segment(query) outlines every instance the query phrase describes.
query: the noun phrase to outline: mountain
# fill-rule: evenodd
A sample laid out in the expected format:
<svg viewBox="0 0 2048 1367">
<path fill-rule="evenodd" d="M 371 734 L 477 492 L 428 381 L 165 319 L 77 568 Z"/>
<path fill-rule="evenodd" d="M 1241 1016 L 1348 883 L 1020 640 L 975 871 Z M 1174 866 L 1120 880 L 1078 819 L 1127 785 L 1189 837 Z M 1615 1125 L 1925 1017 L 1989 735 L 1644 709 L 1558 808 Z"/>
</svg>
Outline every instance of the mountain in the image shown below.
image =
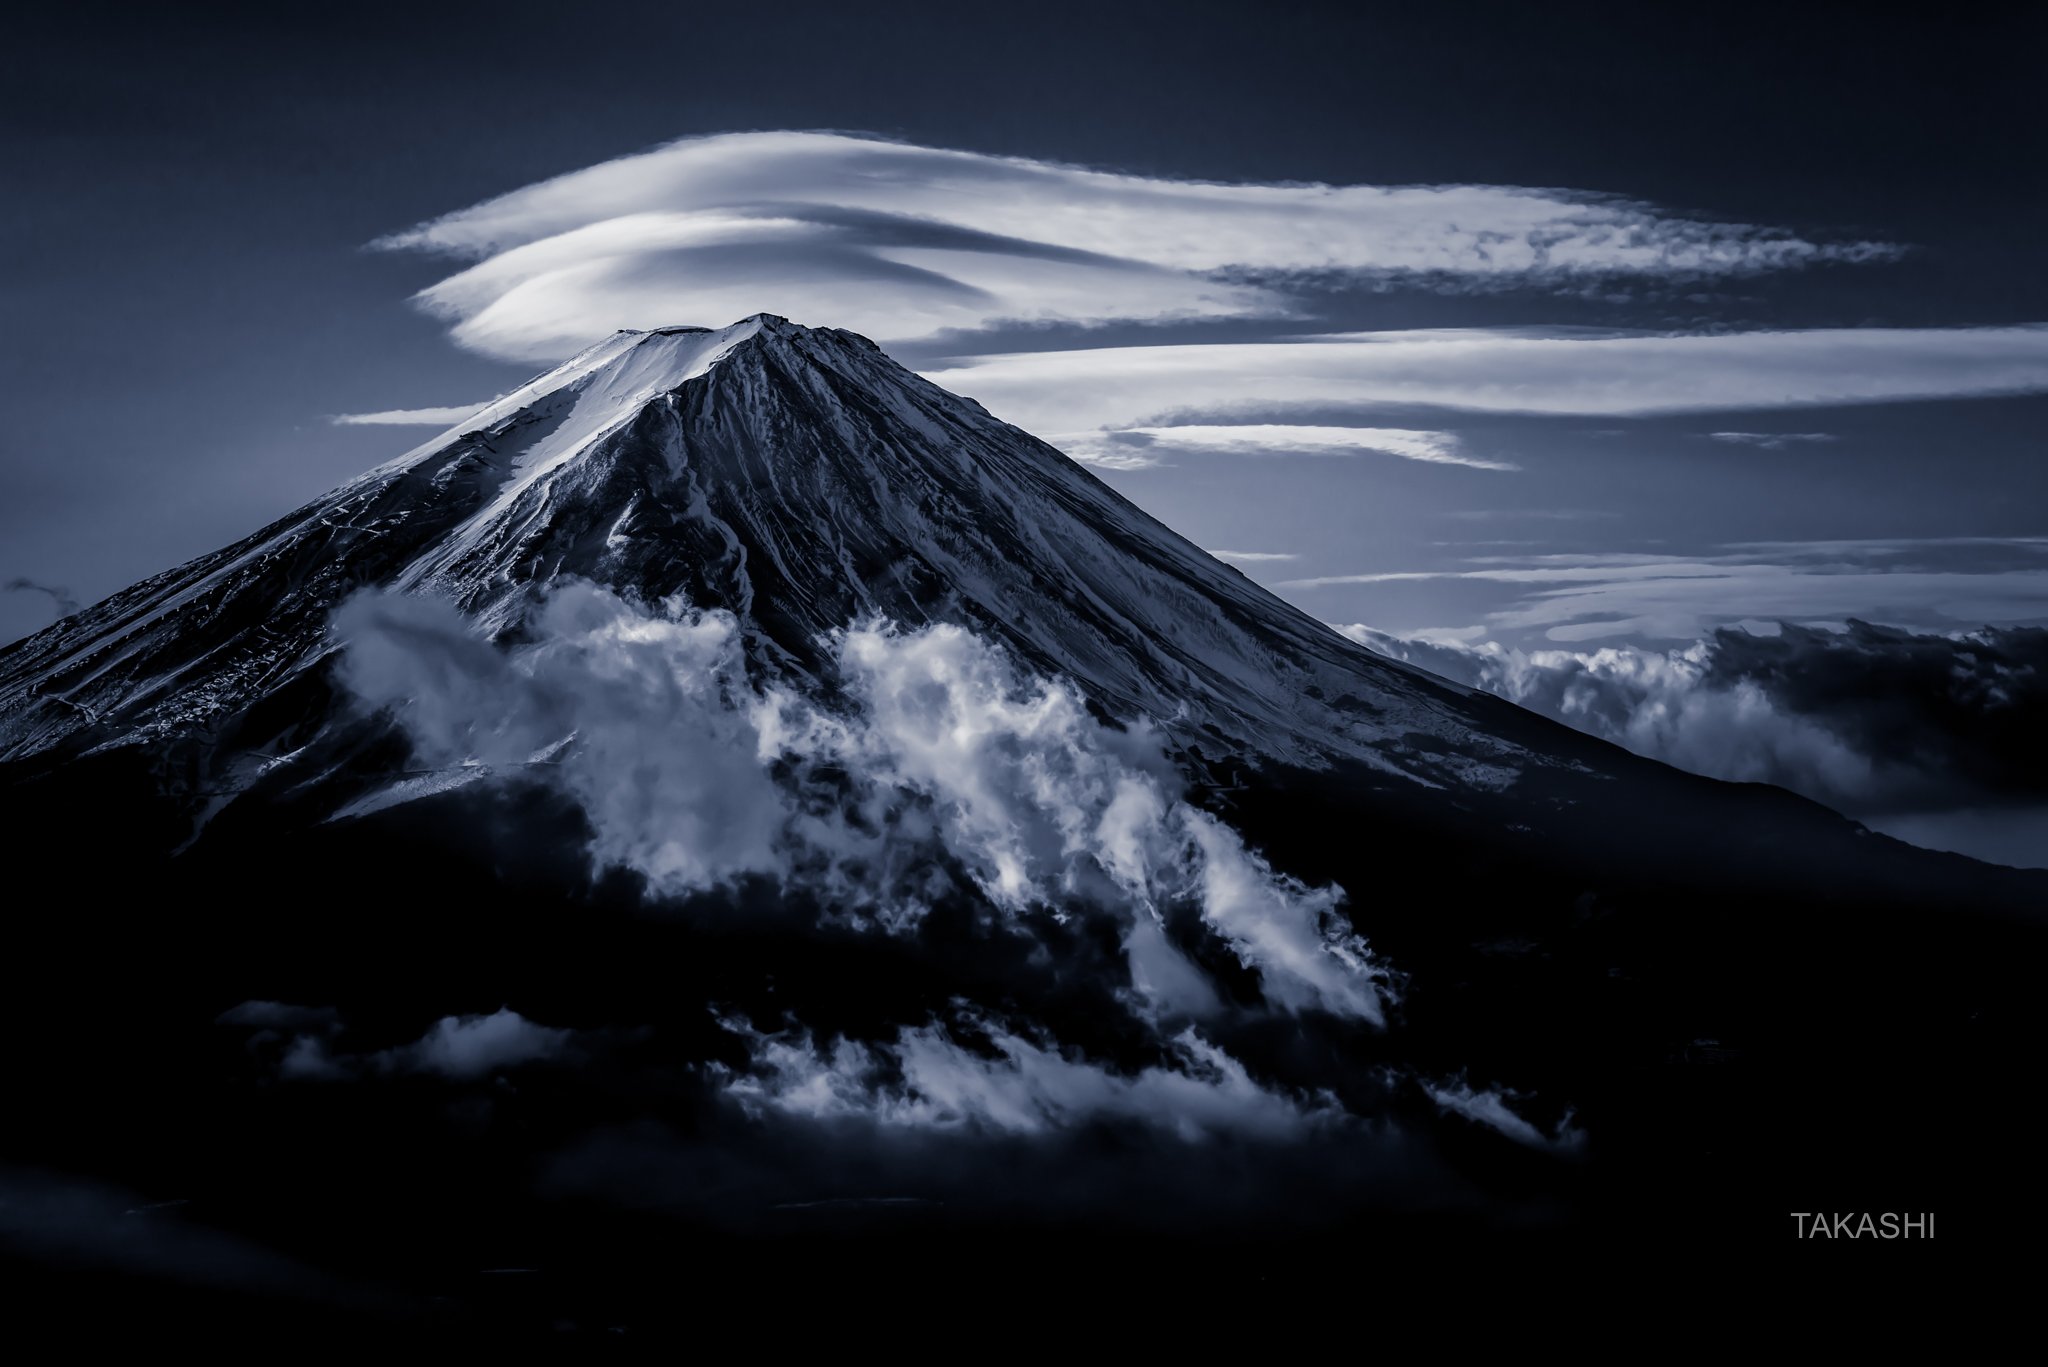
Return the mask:
<svg viewBox="0 0 2048 1367">
<path fill-rule="evenodd" d="M 345 595 L 367 584 L 444 596 L 492 630 L 512 630 L 537 589 L 567 575 L 617 587 L 650 602 L 676 595 L 738 614 L 749 659 L 766 674 L 816 676 L 820 638 L 866 614 L 908 625 L 952 621 L 998 641 L 1034 669 L 1071 678 L 1110 713 L 1157 719 L 1180 746 L 1312 765 L 1349 757 L 1430 785 L 1502 786 L 1539 755 L 1508 739 L 1509 708 L 1352 644 L 1169 531 L 1049 446 L 907 371 L 861 337 L 760 315 L 719 331 L 685 328 L 616 334 L 431 441 L 232 546 L 137 585 L 0 653 L 0 758 L 24 759 L 56 747 L 119 743 L 214 726 L 328 655 L 327 618 Z"/>
<path fill-rule="evenodd" d="M 1402 1271 L 1414 1250 L 1526 1239 L 1529 1252 L 1710 1254 L 1785 1240 L 1786 1211 L 1937 1210 L 1950 1237 L 2016 1218 L 2033 1164 L 2027 1077 L 2048 1041 L 2048 878 L 1903 846 L 1784 791 L 1684 775 L 1355 645 L 1204 554 L 1049 446 L 905 370 L 860 336 L 759 315 L 728 328 L 619 333 L 415 449 L 223 550 L 161 574 L 0 651 L 0 828 L 8 832 L 10 1123 L 0 1154 L 0 1237 L 23 1210 L 69 1212 L 24 1236 L 45 1275 L 101 1305 L 107 1268 L 133 1285 L 197 1284 L 214 1314 L 285 1305 L 464 1326 L 661 1325 L 682 1285 L 736 1297 L 788 1288 L 793 1268 L 894 1295 L 902 1269 L 969 1291 L 1034 1276 L 1184 1295 L 1179 1268 L 1237 1265 L 1250 1247 L 1275 1286 L 1340 1290 Z"/>
</svg>

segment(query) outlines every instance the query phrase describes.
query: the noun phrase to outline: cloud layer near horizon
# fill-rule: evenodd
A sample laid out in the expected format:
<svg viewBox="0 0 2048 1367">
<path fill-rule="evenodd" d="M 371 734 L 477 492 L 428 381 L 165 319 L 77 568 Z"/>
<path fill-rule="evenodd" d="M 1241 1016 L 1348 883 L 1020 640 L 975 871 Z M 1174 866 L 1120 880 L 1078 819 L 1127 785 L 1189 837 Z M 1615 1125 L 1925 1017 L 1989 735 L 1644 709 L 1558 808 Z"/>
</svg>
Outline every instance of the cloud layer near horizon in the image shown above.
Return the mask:
<svg viewBox="0 0 2048 1367">
<path fill-rule="evenodd" d="M 1589 651 L 1512 649 L 1493 642 L 1403 638 L 1357 624 L 1340 628 L 1349 637 L 1384 653 L 1494 693 L 1654 758 L 1709 776 L 1782 785 L 1857 815 L 2048 804 L 2048 748 L 2037 719 L 2048 705 L 2048 629 L 1990 628 L 1952 635 L 1919 633 L 1853 621 L 1838 631 L 1780 622 L 1768 635 L 1724 627 L 1687 646 L 1668 650 L 1623 646 Z"/>
<path fill-rule="evenodd" d="M 1472 634 L 1537 632 L 1557 642 L 1636 637 L 1688 641 L 1715 626 L 1748 619 L 1838 622 L 1857 615 L 1895 622 L 1972 624 L 2036 622 L 2048 613 L 2048 538 L 1990 538 L 1986 537 L 1754 543 L 1723 546 L 1694 555 L 1653 552 L 1603 552 L 1469 557 L 1455 568 L 1361 572 L 1282 580 L 1281 588 L 1307 591 L 1338 586 L 1460 580 L 1519 588 L 1519 600 L 1489 612 Z"/>
<path fill-rule="evenodd" d="M 831 133 L 766 131 L 688 138 L 526 187 L 382 239 L 378 246 L 454 255 L 474 263 L 418 295 L 466 347 L 511 360 L 558 360 L 618 328 L 725 323 L 763 309 L 896 341 L 1014 322 L 1086 323 L 1298 316 L 1298 278 L 1414 277 L 1450 288 L 1624 276 L 1710 277 L 1895 257 L 1895 245 L 1863 241 L 1820 244 L 1771 227 L 1690 219 L 1608 195 L 1512 187 L 1226 184 L 1133 175 Z"/>
</svg>

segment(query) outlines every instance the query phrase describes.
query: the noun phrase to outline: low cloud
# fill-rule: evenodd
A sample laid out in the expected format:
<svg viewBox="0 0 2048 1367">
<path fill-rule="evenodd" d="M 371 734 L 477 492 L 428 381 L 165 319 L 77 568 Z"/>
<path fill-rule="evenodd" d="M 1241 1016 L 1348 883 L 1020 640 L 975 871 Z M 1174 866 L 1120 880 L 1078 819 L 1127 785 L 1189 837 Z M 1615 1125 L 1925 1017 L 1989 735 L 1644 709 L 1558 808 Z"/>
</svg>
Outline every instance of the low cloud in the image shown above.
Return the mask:
<svg viewBox="0 0 2048 1367">
<path fill-rule="evenodd" d="M 1504 697 L 1646 755 L 1717 778 L 1776 783 L 1858 815 L 2048 804 L 2048 736 L 2037 723 L 2048 707 L 2048 628 L 1992 628 L 1952 635 L 1926 634 L 1852 621 L 1839 631 L 1782 623 L 1772 635 L 1725 628 L 1681 649 L 1611 647 L 1590 652 L 1510 649 L 1493 642 L 1401 638 L 1360 625 L 1340 629 L 1362 644 Z"/>
<path fill-rule="evenodd" d="M 423 1073 L 467 1082 L 565 1054 L 575 1039 L 572 1031 L 536 1025 L 508 1007 L 486 1015 L 450 1016 L 437 1020 L 419 1040 L 399 1047 L 372 1051 L 350 1050 L 342 1040 L 347 1026 L 341 1013 L 333 1008 L 293 1006 L 267 1001 L 248 1001 L 220 1015 L 217 1024 L 247 1030 L 250 1051 L 269 1060 L 278 1077 L 287 1081 L 333 1081 L 381 1075 Z"/>
<path fill-rule="evenodd" d="M 441 1018 L 420 1041 L 387 1057 L 391 1062 L 458 1080 L 469 1080 L 562 1054 L 572 1037 L 570 1031 L 539 1026 L 506 1007 L 492 1014 Z"/>
<path fill-rule="evenodd" d="M 719 323 L 764 309 L 896 341 L 1011 322 L 1087 323 L 1290 316 L 1301 311 L 1296 289 L 1311 281 L 1405 278 L 1449 288 L 1504 281 L 1572 288 L 1613 276 L 1688 278 L 1748 275 L 1824 262 L 1888 260 L 1899 253 L 1890 243 L 1813 241 L 1773 228 L 1686 218 L 1612 196 L 1514 187 L 1225 184 L 1140 176 L 830 133 L 753 131 L 687 139 L 520 189 L 383 239 L 378 246 L 453 255 L 475 263 L 418 296 L 466 347 L 518 361 L 558 360 L 617 329 Z"/>
<path fill-rule="evenodd" d="M 1584 1134 L 1574 1126 L 1568 1112 L 1559 1122 L 1554 1132 L 1547 1134 L 1513 1108 L 1513 1098 L 1496 1090 L 1476 1088 L 1461 1078 L 1449 1082 L 1424 1084 L 1424 1089 L 1443 1110 L 1475 1122 L 1529 1147 L 1570 1152 L 1584 1144 Z"/>
<path fill-rule="evenodd" d="M 279 1077 L 290 1081 L 329 1080 L 350 1076 L 354 1062 L 337 1053 L 335 1043 L 345 1026 L 341 1014 L 333 1008 L 304 1006 L 264 1000 L 249 1000 L 217 1016 L 216 1024 L 246 1030 L 249 1050 L 267 1058 Z"/>
<path fill-rule="evenodd" d="M 1179 775 L 1150 727 L 1102 722 L 1069 684 L 1032 674 L 971 632 L 945 625 L 910 631 L 859 621 L 828 637 L 829 688 L 798 693 L 740 668 L 736 620 L 678 602 L 638 605 L 590 583 L 559 584 L 502 643 L 441 601 L 368 591 L 335 616 L 342 682 L 403 730 L 421 767 L 481 782 L 544 785 L 582 808 L 593 867 L 631 871 L 685 915 L 739 899 L 765 916 L 798 916 L 775 932 L 917 953 L 947 944 L 1008 985 L 945 1004 L 871 1001 L 853 1016 L 806 992 L 751 1001 L 747 1016 L 719 1014 L 726 1038 L 692 1059 L 696 1075 L 725 1103 L 715 1113 L 777 1143 L 851 1142 L 960 1162 L 998 1147 L 1053 1154 L 1106 1128 L 1151 1154 L 1250 1154 L 1265 1146 L 1382 1144 L 1397 1132 L 1378 1107 L 1415 1080 L 1395 1066 L 1337 1063 L 1374 1047 L 1395 983 L 1345 917 L 1341 889 L 1311 887 L 1276 871 L 1221 820 L 1186 800 Z M 445 1016 L 407 1036 L 367 1038 L 336 1010 L 255 1000 L 222 1013 L 270 1077 L 297 1084 L 437 1079 L 460 1086 L 603 1051 L 606 1033 L 541 1024 L 512 1010 Z M 1508 1141 L 1552 1147 L 1563 1137 L 1553 1119 L 1503 1090 L 1474 1094 L 1467 1109 Z"/>
<path fill-rule="evenodd" d="M 745 1071 L 723 1070 L 725 1092 L 752 1112 L 772 1111 L 816 1120 L 855 1119 L 893 1128 L 1035 1135 L 1111 1121 L 1164 1130 L 1191 1144 L 1224 1134 L 1284 1141 L 1339 1122 L 1345 1114 L 1328 1096 L 1292 1097 L 1257 1083 L 1241 1064 L 1189 1027 L 1167 1041 L 1164 1061 L 1127 1074 L 1074 1058 L 985 1019 L 969 1022 L 983 1047 L 967 1049 L 939 1024 L 901 1031 L 889 1044 L 870 1046 L 843 1039 L 824 1049 L 802 1030 L 767 1037 L 736 1021 L 725 1024 L 750 1045 L 751 1063 Z"/>
<path fill-rule="evenodd" d="M 913 930 L 937 898 L 969 892 L 1025 933 L 1029 913 L 1087 908 L 1114 918 L 1125 953 L 1128 1000 L 1143 1014 L 1193 1018 L 1214 1009 L 1219 995 L 1165 926 L 1183 908 L 1223 950 L 1257 973 L 1266 1001 L 1281 1011 L 1321 1011 L 1374 1023 L 1382 1018 L 1385 976 L 1341 913 L 1342 890 L 1311 888 L 1278 874 L 1215 817 L 1186 801 L 1157 736 L 1143 724 L 1123 730 L 1098 721 L 1072 686 L 1022 673 L 997 649 L 955 626 L 900 632 L 880 623 L 854 624 L 831 641 L 846 706 L 824 711 L 791 691 L 752 685 L 740 663 L 736 620 L 675 602 L 645 609 L 589 583 L 558 586 L 528 625 L 530 643 L 504 649 L 482 640 L 451 606 L 431 599 L 369 592 L 336 615 L 343 679 L 369 707 L 392 710 L 423 764 L 463 777 L 490 773 L 554 786 L 574 800 L 589 819 L 593 864 L 637 872 L 656 896 L 682 896 L 757 878 L 811 893 L 838 913 L 889 930 Z"/>
</svg>

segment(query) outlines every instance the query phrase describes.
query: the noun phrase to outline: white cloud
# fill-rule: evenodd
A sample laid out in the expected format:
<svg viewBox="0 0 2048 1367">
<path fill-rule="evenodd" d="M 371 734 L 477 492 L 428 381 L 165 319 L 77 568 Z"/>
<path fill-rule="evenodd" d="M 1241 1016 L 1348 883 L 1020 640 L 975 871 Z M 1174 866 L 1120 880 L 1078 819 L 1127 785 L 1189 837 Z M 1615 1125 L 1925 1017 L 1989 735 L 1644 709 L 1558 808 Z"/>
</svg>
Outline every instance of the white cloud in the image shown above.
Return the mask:
<svg viewBox="0 0 2048 1367">
<path fill-rule="evenodd" d="M 889 1045 L 867 1046 L 843 1039 L 821 1051 L 804 1031 L 766 1037 L 735 1021 L 725 1025 L 748 1040 L 754 1057 L 750 1071 L 728 1078 L 724 1090 L 747 1108 L 815 1119 L 857 1119 L 891 1127 L 1035 1135 L 1109 1119 L 1163 1129 L 1190 1143 L 1225 1134 L 1287 1140 L 1341 1120 L 1343 1113 L 1329 1097 L 1293 1098 L 1259 1085 L 1238 1061 L 1188 1028 L 1166 1043 L 1167 1062 L 1124 1074 L 1062 1053 L 990 1022 L 976 1022 L 993 1047 L 993 1056 L 961 1047 L 938 1025 L 902 1030 Z"/>
<path fill-rule="evenodd" d="M 517 360 L 558 359 L 619 328 L 721 323 L 762 310 L 854 329 L 887 341 L 1010 321 L 1088 322 L 1290 315 L 1299 309 L 1282 276 L 1395 274 L 1464 280 L 1579 281 L 1604 275 L 1713 276 L 1893 257 L 1896 247 L 1866 242 L 1823 245 L 1765 227 L 1689 220 L 1608 196 L 1509 187 L 1222 184 L 1129 175 L 828 133 L 754 132 L 687 139 L 512 192 L 385 239 L 380 245 L 456 254 L 476 264 L 421 293 L 421 302 L 449 319 L 462 345 Z"/>
<path fill-rule="evenodd" d="M 1054 433 L 1045 439 L 1074 460 L 1100 469 L 1131 471 L 1157 468 L 1168 464 L 1161 449 L 1149 444 L 1125 445 L 1114 440 L 1114 433 Z"/>
<path fill-rule="evenodd" d="M 1109 468 L 1133 469 L 1161 463 L 1159 452 L 1176 451 L 1247 456 L 1301 455 L 1324 456 L 1391 455 L 1410 460 L 1493 470 L 1515 470 L 1514 464 L 1465 454 L 1458 436 L 1452 432 L 1391 428 L 1272 424 L 1140 426 L 1055 434 L 1045 440 L 1079 460 Z"/>
<path fill-rule="evenodd" d="M 336 426 L 413 426 L 450 427 L 477 413 L 496 400 L 488 400 L 473 404 L 334 415 L 330 420 Z"/>
<path fill-rule="evenodd" d="M 735 623 L 726 614 L 641 614 L 603 590 L 581 583 L 564 586 L 548 598 L 533 626 L 543 644 L 514 656 L 477 637 L 453 607 L 436 599 L 365 593 L 343 605 L 334 630 L 348 646 L 340 668 L 355 693 L 377 706 L 398 706 L 420 759 L 437 767 L 542 773 L 568 790 L 590 816 L 599 863 L 639 870 L 663 893 L 688 892 L 781 867 L 773 839 L 784 818 L 785 803 L 756 758 L 761 736 L 756 711 L 729 700 L 744 695 Z M 649 735 L 669 739 L 667 746 L 649 746 Z M 573 735 L 573 758 L 558 753 Z"/>
<path fill-rule="evenodd" d="M 1020 675 L 1000 652 L 963 629 L 942 624 L 909 634 L 872 626 L 846 631 L 838 641 L 839 668 L 860 708 L 853 725 L 814 714 L 777 738 L 801 752 L 829 754 L 889 790 L 905 788 L 934 796 L 941 840 L 967 864 L 981 891 L 1002 906 L 1055 905 L 1107 880 L 1102 895 L 1125 910 L 1127 953 L 1148 981 L 1134 984 L 1162 1010 L 1187 1012 L 1195 1005 L 1171 989 L 1191 981 L 1168 942 L 1154 934 L 1161 910 L 1179 899 L 1192 899 L 1207 926 L 1262 976 L 1266 998 L 1287 1010 L 1317 1009 L 1376 1022 L 1382 1018 L 1380 972 L 1339 912 L 1340 889 L 1311 889 L 1278 874 L 1214 817 L 1180 799 L 1179 780 L 1149 727 L 1115 731 L 1096 721 L 1071 685 Z"/>
<path fill-rule="evenodd" d="M 381 1073 L 433 1073 L 462 1082 L 561 1054 L 575 1037 L 571 1031 L 538 1025 L 506 1007 L 488 1015 L 450 1016 L 438 1020 L 421 1039 L 411 1044 L 364 1055 L 336 1047 L 344 1026 L 341 1014 L 332 1008 L 309 1008 L 252 1000 L 218 1016 L 216 1023 L 251 1030 L 250 1048 L 270 1055 L 280 1077 L 295 1081 L 334 1081 Z"/>
<path fill-rule="evenodd" d="M 2048 325 L 1953 329 L 1829 329 L 1688 335 L 1619 335 L 1443 330 L 1334 335 L 1314 340 L 1057 350 L 976 357 L 926 374 L 944 388 L 976 398 L 1002 418 L 1034 431 L 1108 430 L 1314 410 L 1365 410 L 1384 405 L 1438 406 L 1472 411 L 1624 416 L 2008 394 L 2048 390 Z"/>
<path fill-rule="evenodd" d="M 956 870 L 1021 929 L 1031 909 L 1098 910 L 1120 921 L 1134 1008 L 1151 1015 L 1201 1016 L 1217 1001 L 1200 973 L 1160 929 L 1169 909 L 1189 906 L 1225 948 L 1256 972 L 1275 1007 L 1380 1021 L 1385 977 L 1341 914 L 1342 890 L 1310 888 L 1277 873 L 1214 817 L 1183 800 L 1179 778 L 1149 726 L 1118 729 L 1098 722 L 1072 686 L 1019 672 L 1001 651 L 956 626 L 899 632 L 877 622 L 853 625 L 831 641 L 848 705 L 830 713 L 779 687 L 755 688 L 738 663 L 736 620 L 674 602 L 647 611 L 591 584 L 557 586 L 530 624 L 532 642 L 505 651 L 480 638 L 449 604 L 392 594 L 361 594 L 336 615 L 344 681 L 370 706 L 393 709 L 424 762 L 460 774 L 497 771 L 559 786 L 589 818 L 594 863 L 639 872 L 657 895 L 682 895 L 756 876 L 817 891 L 823 904 L 896 930 L 913 927 Z"/>
<path fill-rule="evenodd" d="M 1364 645 L 1494 693 L 1643 754 L 1716 779 L 1780 784 L 1842 806 L 1849 795 L 1867 799 L 1879 786 L 1878 765 L 1816 721 L 1782 710 L 1760 684 L 1747 680 L 1710 681 L 1714 646 L 1703 640 L 1667 652 L 1620 645 L 1589 652 L 1511 649 L 1491 641 L 1469 644 L 1399 638 L 1358 624 L 1338 629 Z"/>
<path fill-rule="evenodd" d="M 1583 1146 L 1584 1134 L 1572 1125 L 1568 1115 L 1553 1135 L 1547 1135 L 1512 1109 L 1509 1098 L 1494 1090 L 1476 1089 L 1460 1078 L 1449 1083 L 1425 1084 L 1425 1089 L 1441 1108 L 1491 1128 L 1517 1142 L 1536 1148 L 1572 1150 Z"/>
<path fill-rule="evenodd" d="M 1241 551 L 1235 550 L 1211 549 L 1206 552 L 1217 559 L 1232 563 L 1253 564 L 1294 561 L 1300 557 L 1293 553 Z"/>
<path fill-rule="evenodd" d="M 468 1080 L 559 1054 L 572 1037 L 570 1031 L 539 1026 L 506 1007 L 492 1014 L 441 1018 L 418 1043 L 381 1057 L 391 1065 L 437 1073 L 456 1080 Z"/>
<path fill-rule="evenodd" d="M 2048 687 L 2048 633 L 2038 628 L 1986 628 L 1966 633 L 1919 633 L 1853 621 L 1834 631 L 1772 621 L 1767 631 L 1724 629 L 1672 650 L 1614 645 L 1591 651 L 1519 649 L 1473 638 L 1471 630 L 1397 636 L 1357 624 L 1337 628 L 1360 644 L 1504 697 L 1645 755 L 1718 778 L 1778 784 L 1864 817 L 1886 813 L 1905 839 L 1930 817 L 1953 840 L 1975 837 L 1974 851 L 2013 862 L 2010 834 L 2037 822 L 2047 789 L 2033 717 Z"/>
</svg>

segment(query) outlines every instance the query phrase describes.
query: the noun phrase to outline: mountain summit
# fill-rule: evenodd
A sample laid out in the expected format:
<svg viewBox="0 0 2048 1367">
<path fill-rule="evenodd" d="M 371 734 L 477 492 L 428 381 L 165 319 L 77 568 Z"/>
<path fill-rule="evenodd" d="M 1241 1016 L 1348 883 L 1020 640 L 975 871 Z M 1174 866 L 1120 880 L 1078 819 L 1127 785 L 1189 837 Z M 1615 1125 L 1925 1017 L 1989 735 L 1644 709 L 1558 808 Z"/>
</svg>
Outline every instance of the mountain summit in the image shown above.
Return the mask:
<svg viewBox="0 0 2048 1367">
<path fill-rule="evenodd" d="M 1435 786 L 1500 788 L 1533 756 L 1505 735 L 1528 727 L 1512 709 L 1351 643 L 1163 527 L 1052 447 L 908 371 L 863 337 L 759 314 L 724 329 L 672 328 L 615 334 L 428 442 L 227 548 L 155 577 L 0 652 L 0 758 L 182 734 L 217 725 L 329 656 L 328 616 L 353 590 L 376 585 L 447 598 L 497 635 L 516 631 L 536 591 L 563 577 L 584 578 L 649 603 L 676 596 L 738 616 L 751 668 L 774 676 L 816 676 L 823 636 L 875 615 L 909 627 L 951 621 L 1000 643 L 1034 671 L 1070 678 L 1110 714 L 1153 718 L 1184 757 L 1226 754 L 1312 766 L 1349 758 Z"/>
</svg>

